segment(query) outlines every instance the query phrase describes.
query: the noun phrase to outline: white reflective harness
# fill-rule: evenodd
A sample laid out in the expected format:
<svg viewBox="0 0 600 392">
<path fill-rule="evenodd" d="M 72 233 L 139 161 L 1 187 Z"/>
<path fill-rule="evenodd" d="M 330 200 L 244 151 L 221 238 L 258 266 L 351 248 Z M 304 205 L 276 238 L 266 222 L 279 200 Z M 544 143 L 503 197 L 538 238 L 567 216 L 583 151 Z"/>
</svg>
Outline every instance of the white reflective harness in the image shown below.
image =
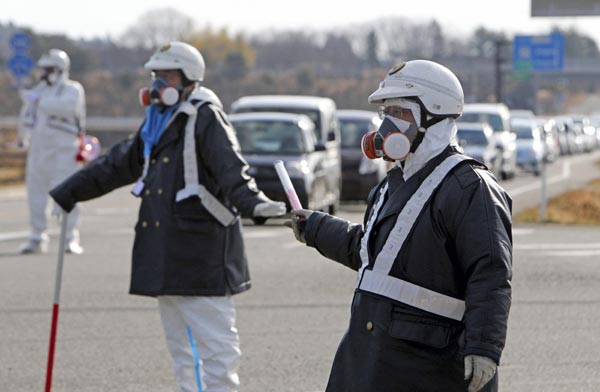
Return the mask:
<svg viewBox="0 0 600 392">
<path fill-rule="evenodd" d="M 470 158 L 463 155 L 452 155 L 446 159 L 434 169 L 408 201 L 400 213 L 394 227 L 390 232 L 385 243 L 375 260 L 372 271 L 365 268 L 369 265 L 368 244 L 370 234 L 381 208 L 388 187 L 387 184 L 381 189 L 380 194 L 367 223 L 364 235 L 361 242 L 360 254 L 362 262 L 357 281 L 357 285 L 359 289 L 381 295 L 426 311 L 456 320 L 462 320 L 465 309 L 465 302 L 389 275 L 395 260 L 405 241 L 427 201 L 449 172 L 459 163 Z"/>
<path fill-rule="evenodd" d="M 236 215 L 225 206 L 203 185 L 199 183 L 195 134 L 195 127 L 198 108 L 207 102 L 201 101 L 194 105 L 190 101 L 182 102 L 165 127 L 166 129 L 181 111 L 189 116 L 188 117 L 185 128 L 183 153 L 184 175 L 185 187 L 176 193 L 176 202 L 195 196 L 199 197 L 200 200 L 205 209 L 218 221 L 224 226 L 228 226 L 236 220 Z M 148 173 L 150 158 L 145 156 L 142 176 L 138 180 L 132 192 L 134 195 L 139 196 L 143 188 L 143 181 Z"/>
</svg>

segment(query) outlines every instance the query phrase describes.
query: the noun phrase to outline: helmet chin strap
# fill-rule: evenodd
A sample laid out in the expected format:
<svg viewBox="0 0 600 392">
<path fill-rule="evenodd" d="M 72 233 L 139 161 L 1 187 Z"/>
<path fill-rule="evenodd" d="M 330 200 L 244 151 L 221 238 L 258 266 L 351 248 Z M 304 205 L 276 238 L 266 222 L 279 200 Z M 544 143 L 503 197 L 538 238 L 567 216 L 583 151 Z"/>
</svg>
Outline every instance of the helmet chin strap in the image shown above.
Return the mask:
<svg viewBox="0 0 600 392">
<path fill-rule="evenodd" d="M 419 106 L 420 110 L 420 118 L 419 131 L 413 142 L 411 146 L 411 153 L 414 153 L 424 139 L 425 133 L 428 129 L 430 127 L 444 120 L 446 117 L 433 116 L 429 113 L 421 101 L 418 98 L 416 101 Z"/>
</svg>

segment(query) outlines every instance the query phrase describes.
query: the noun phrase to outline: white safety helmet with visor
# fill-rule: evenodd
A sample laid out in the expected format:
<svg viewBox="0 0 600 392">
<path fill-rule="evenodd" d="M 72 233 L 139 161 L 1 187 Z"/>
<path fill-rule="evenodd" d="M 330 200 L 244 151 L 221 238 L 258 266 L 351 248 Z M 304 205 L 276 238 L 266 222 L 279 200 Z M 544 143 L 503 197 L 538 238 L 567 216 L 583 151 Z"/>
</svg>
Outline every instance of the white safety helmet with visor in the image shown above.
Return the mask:
<svg viewBox="0 0 600 392">
<path fill-rule="evenodd" d="M 424 60 L 415 60 L 400 64 L 391 69 L 376 91 L 369 96 L 369 103 L 380 104 L 379 113 L 383 121 L 379 129 L 364 136 L 361 145 L 364 155 L 370 159 L 383 158 L 390 161 L 402 161 L 408 157 L 409 153 L 415 152 L 422 140 L 427 129 L 431 126 L 447 118 L 455 118 L 461 115 L 464 102 L 463 92 L 460 83 L 454 74 L 445 67 L 433 62 Z"/>
<path fill-rule="evenodd" d="M 41 56 L 36 65 L 41 69 L 41 74 L 40 79 L 50 85 L 55 84 L 60 78 L 61 74 L 65 75 L 70 70 L 70 61 L 69 57 L 65 51 L 58 49 L 50 49 L 49 51 Z"/>
<path fill-rule="evenodd" d="M 144 66 L 147 69 L 153 71 L 153 80 L 150 88 L 142 88 L 140 91 L 140 102 L 144 105 L 148 105 L 152 103 L 159 103 L 166 106 L 171 106 L 179 102 L 184 87 L 200 82 L 204 79 L 205 67 L 205 63 L 203 58 L 199 51 L 194 47 L 184 42 L 172 42 L 158 49 Z M 183 81 L 182 85 L 173 87 L 166 81 L 162 78 L 156 76 L 154 72 L 162 70 L 178 70 L 181 72 Z"/>
</svg>

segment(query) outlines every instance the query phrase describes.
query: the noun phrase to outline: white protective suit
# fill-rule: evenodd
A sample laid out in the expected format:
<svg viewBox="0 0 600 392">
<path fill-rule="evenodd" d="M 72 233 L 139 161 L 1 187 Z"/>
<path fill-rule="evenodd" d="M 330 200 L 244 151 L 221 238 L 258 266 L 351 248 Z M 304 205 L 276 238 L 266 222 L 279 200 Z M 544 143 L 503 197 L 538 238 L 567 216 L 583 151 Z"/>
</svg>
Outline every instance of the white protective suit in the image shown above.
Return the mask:
<svg viewBox="0 0 600 392">
<path fill-rule="evenodd" d="M 63 70 L 55 84 L 49 85 L 43 81 L 39 83 L 32 89 L 21 93 L 24 103 L 20 111 L 19 137 L 22 142 L 29 147 L 26 170 L 26 183 L 27 187 L 31 230 L 30 241 L 47 242 L 46 227 L 46 209 L 49 190 L 78 170 L 80 166 L 76 159 L 79 146 L 78 134 L 85 129 L 85 91 L 79 82 L 69 80 L 68 70 Z M 68 244 L 76 243 L 78 246 L 79 236 L 76 228 L 79 211 L 75 210 L 69 214 L 67 237 Z"/>
</svg>

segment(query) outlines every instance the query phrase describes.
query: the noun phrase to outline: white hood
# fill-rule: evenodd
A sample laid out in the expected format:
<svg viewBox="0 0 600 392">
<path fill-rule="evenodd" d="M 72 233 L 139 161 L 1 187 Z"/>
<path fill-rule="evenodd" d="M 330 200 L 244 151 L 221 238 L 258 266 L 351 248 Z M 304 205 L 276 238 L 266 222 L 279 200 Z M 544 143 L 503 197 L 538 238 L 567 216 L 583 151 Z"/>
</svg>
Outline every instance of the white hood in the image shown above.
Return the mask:
<svg viewBox="0 0 600 392">
<path fill-rule="evenodd" d="M 414 153 L 409 154 L 404 162 L 403 173 L 405 182 L 413 175 L 426 165 L 428 161 L 438 155 L 450 144 L 457 145 L 455 135 L 456 137 L 457 129 L 454 118 L 447 118 L 428 128 L 422 141 Z M 397 166 L 401 163 L 397 161 Z"/>
<path fill-rule="evenodd" d="M 193 91 L 188 99 L 188 100 L 192 100 L 196 99 L 209 102 L 223 109 L 223 105 L 218 97 L 212 90 L 202 86 L 200 86 Z"/>
</svg>

